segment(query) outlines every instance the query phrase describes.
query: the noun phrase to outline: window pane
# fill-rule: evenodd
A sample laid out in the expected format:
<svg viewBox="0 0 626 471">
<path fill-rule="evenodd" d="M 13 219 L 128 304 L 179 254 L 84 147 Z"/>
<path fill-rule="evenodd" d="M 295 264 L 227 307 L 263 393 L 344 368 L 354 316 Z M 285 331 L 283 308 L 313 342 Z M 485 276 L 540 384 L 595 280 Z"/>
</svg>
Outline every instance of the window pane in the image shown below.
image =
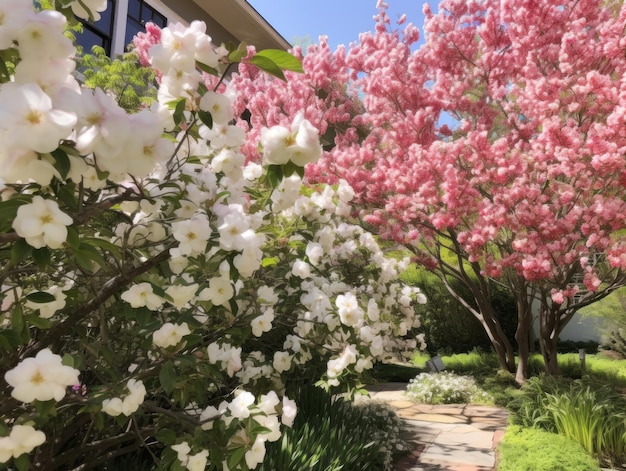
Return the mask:
<svg viewBox="0 0 626 471">
<path fill-rule="evenodd" d="M 128 5 L 128 16 L 133 18 L 138 21 L 141 17 L 141 3 L 143 3 L 139 0 L 129 0 Z"/>
<path fill-rule="evenodd" d="M 87 27 L 84 27 L 83 32 L 76 35 L 77 44 L 83 47 L 83 51 L 86 53 L 90 53 L 93 46 L 96 45 L 103 47 L 108 54 L 110 54 L 110 49 L 109 41 L 103 36 L 98 34 Z"/>
<path fill-rule="evenodd" d="M 167 18 L 163 15 L 156 11 L 155 10 L 151 21 L 160 27 L 163 28 L 167 26 Z"/>
<path fill-rule="evenodd" d="M 143 4 L 141 15 L 141 19 L 144 24 L 148 22 L 152 21 L 152 17 L 153 15 L 154 9 L 148 5 L 144 3 Z"/>
<path fill-rule="evenodd" d="M 137 22 L 133 20 L 129 19 L 126 27 L 125 46 L 128 46 L 132 41 L 135 35 L 140 32 L 145 32 L 145 28 Z"/>
</svg>

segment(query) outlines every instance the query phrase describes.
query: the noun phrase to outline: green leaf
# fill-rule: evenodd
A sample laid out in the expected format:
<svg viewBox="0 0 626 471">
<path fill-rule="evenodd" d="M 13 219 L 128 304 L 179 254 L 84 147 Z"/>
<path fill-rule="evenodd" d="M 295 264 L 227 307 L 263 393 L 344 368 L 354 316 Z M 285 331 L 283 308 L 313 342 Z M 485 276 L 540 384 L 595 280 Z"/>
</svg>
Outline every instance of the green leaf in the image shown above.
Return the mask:
<svg viewBox="0 0 626 471">
<path fill-rule="evenodd" d="M 176 379 L 176 373 L 174 365 L 171 361 L 168 361 L 162 365 L 159 375 L 159 378 L 161 385 L 166 393 L 169 394 L 173 391 L 175 385 Z"/>
<path fill-rule="evenodd" d="M 44 418 L 49 416 L 54 418 L 57 414 L 56 405 L 56 400 L 41 401 L 37 400 L 33 403 L 35 404 L 35 408 L 37 412 L 40 416 Z"/>
<path fill-rule="evenodd" d="M 284 81 L 288 81 L 287 80 L 281 68 L 275 63 L 270 59 L 260 56 L 255 56 L 250 59 L 250 63 L 254 64 L 260 69 Z"/>
<path fill-rule="evenodd" d="M 51 152 L 51 154 L 55 160 L 54 168 L 59 171 L 62 179 L 65 180 L 70 170 L 70 161 L 68 155 L 62 150 L 59 148 Z"/>
<path fill-rule="evenodd" d="M 30 325 L 34 325 L 33 326 L 43 330 L 49 329 L 52 325 L 51 321 L 48 319 L 43 318 L 37 315 L 30 315 L 26 317 L 26 319 Z"/>
<path fill-rule="evenodd" d="M 63 355 L 62 362 L 63 365 L 68 366 L 74 368 L 74 359 L 72 355 L 66 353 L 66 354 Z"/>
<path fill-rule="evenodd" d="M 290 161 L 289 161 L 284 165 L 283 166 L 283 174 L 286 178 L 290 176 L 294 173 L 298 173 L 298 170 L 303 168 L 299 166 Z"/>
<path fill-rule="evenodd" d="M 268 181 L 273 189 L 274 188 L 278 187 L 283 178 L 283 173 L 282 166 L 278 165 L 268 165 L 267 175 Z"/>
<path fill-rule="evenodd" d="M 275 256 L 276 257 L 267 257 L 262 260 L 261 265 L 262 267 L 266 267 L 273 266 L 277 265 L 280 261 L 279 257 Z"/>
<path fill-rule="evenodd" d="M 32 255 L 36 263 L 40 270 L 44 270 L 50 264 L 51 258 L 51 254 L 49 248 L 44 247 L 37 249 L 33 250 Z"/>
<path fill-rule="evenodd" d="M 245 448 L 241 447 L 236 449 L 235 449 L 232 454 L 228 457 L 228 465 L 229 469 L 235 469 L 237 466 L 242 460 L 245 454 L 246 450 Z"/>
<path fill-rule="evenodd" d="M 24 204 L 31 203 L 32 197 L 25 198 L 22 196 L 17 197 L 9 199 L 5 201 L 0 202 L 0 226 L 4 230 L 9 231 L 12 223 L 16 216 L 18 208 Z"/>
<path fill-rule="evenodd" d="M 10 351 L 22 344 L 21 337 L 20 339 L 19 333 L 12 329 L 8 329 L 6 330 L 0 331 L 0 347 L 6 351 Z"/>
<path fill-rule="evenodd" d="M 236 49 L 233 49 L 233 44 L 229 44 L 228 50 L 229 48 L 230 52 L 228 55 L 228 61 L 235 63 L 241 62 L 242 59 L 246 57 L 247 53 L 247 46 L 245 42 L 241 42 Z"/>
<path fill-rule="evenodd" d="M 107 264 L 103 257 L 98 250 L 94 247 L 86 243 L 80 242 L 78 249 L 73 249 L 73 253 L 77 261 L 82 268 L 89 272 L 93 272 L 93 261 L 102 267 L 106 267 Z"/>
<path fill-rule="evenodd" d="M 38 291 L 39 292 L 34 292 L 27 295 L 26 299 L 34 303 L 41 303 L 41 304 L 53 302 L 57 299 L 51 294 L 46 292 Z"/>
<path fill-rule="evenodd" d="M 19 304 L 18 306 L 14 306 L 11 315 L 11 328 L 16 334 L 20 334 L 26 326 L 24 319 L 22 308 Z"/>
<path fill-rule="evenodd" d="M 263 58 L 269 60 L 282 70 L 287 70 L 300 73 L 304 73 L 301 61 L 291 54 L 283 50 L 275 49 L 266 49 L 256 53 L 251 60 L 252 62 L 256 58 Z"/>
<path fill-rule="evenodd" d="M 196 62 L 197 67 L 203 71 L 209 74 L 214 76 L 218 76 L 220 75 L 218 70 L 205 64 L 200 62 Z"/>
<path fill-rule="evenodd" d="M 11 263 L 16 265 L 24 260 L 29 257 L 32 253 L 33 247 L 28 244 L 24 239 L 18 239 L 13 245 L 11 249 Z"/>
<path fill-rule="evenodd" d="M 186 106 L 186 101 L 184 98 L 180 98 L 180 99 L 172 101 L 168 103 L 169 108 L 174 110 L 173 117 L 174 121 L 176 125 L 180 124 L 184 118 L 184 113 Z"/>
<path fill-rule="evenodd" d="M 13 463 L 18 471 L 28 471 L 30 468 L 30 458 L 28 454 L 26 453 L 21 454 L 19 457 L 14 459 Z"/>
<path fill-rule="evenodd" d="M 160 442 L 168 445 L 175 444 L 177 437 L 176 432 L 170 429 L 159 429 L 154 435 L 156 439 Z"/>
<path fill-rule="evenodd" d="M 200 110 L 199 109 L 198 114 L 198 115 L 203 124 L 205 124 L 207 127 L 212 128 L 213 126 L 213 119 L 211 113 L 206 111 Z"/>
<path fill-rule="evenodd" d="M 71 226 L 67 228 L 68 232 L 67 239 L 66 237 L 66 242 L 72 249 L 76 249 L 79 247 L 80 243 L 79 233 L 75 227 Z"/>
</svg>

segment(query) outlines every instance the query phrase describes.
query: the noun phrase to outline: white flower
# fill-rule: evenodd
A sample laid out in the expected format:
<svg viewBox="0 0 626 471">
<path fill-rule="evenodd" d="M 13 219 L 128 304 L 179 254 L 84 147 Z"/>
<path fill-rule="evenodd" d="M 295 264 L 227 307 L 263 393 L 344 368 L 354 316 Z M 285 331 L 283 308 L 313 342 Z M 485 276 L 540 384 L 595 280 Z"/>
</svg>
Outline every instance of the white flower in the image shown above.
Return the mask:
<svg viewBox="0 0 626 471">
<path fill-rule="evenodd" d="M 45 199 L 37 195 L 33 197 L 32 203 L 26 204 L 19 207 L 15 218 L 12 225 L 17 234 L 25 239 L 28 244 L 35 248 L 39 248 L 47 246 L 53 249 L 59 249 L 67 239 L 67 226 L 71 225 L 72 221 L 71 217 L 61 211 L 56 201 Z"/>
<path fill-rule="evenodd" d="M 275 126 L 271 128 L 263 128 L 261 131 L 261 144 L 263 148 L 264 164 L 283 165 L 290 161 L 299 166 L 304 166 L 306 163 L 318 160 L 322 152 L 322 148 L 319 142 L 319 132 L 303 116 L 301 112 L 293 120 L 291 131 L 283 126 Z"/>
<path fill-rule="evenodd" d="M 167 322 L 159 329 L 153 333 L 153 341 L 156 346 L 164 348 L 177 345 L 182 339 L 186 335 L 190 334 L 191 332 L 186 322 L 179 324 L 174 324 Z"/>
<path fill-rule="evenodd" d="M 294 420 L 297 413 L 297 407 L 296 402 L 292 400 L 285 396 L 283 398 L 282 413 L 281 422 L 285 425 L 289 427 L 293 425 Z"/>
<path fill-rule="evenodd" d="M 258 299 L 260 303 L 265 304 L 271 305 L 276 304 L 279 300 L 279 298 L 272 287 L 264 285 L 258 288 L 257 293 Z"/>
<path fill-rule="evenodd" d="M 107 0 L 82 0 L 80 1 L 76 0 L 71 3 L 71 8 L 73 13 L 77 16 L 84 19 L 91 20 L 93 17 L 93 21 L 98 21 L 100 18 L 99 12 L 105 11 L 107 7 Z M 91 14 L 92 18 L 89 18 Z"/>
<path fill-rule="evenodd" d="M 251 323 L 252 332 L 256 337 L 260 337 L 264 332 L 269 332 L 272 328 L 272 322 L 274 319 L 274 312 L 271 308 L 266 310 L 264 314 L 253 319 Z"/>
<path fill-rule="evenodd" d="M 234 296 L 234 288 L 230 279 L 221 275 L 220 277 L 215 277 L 210 279 L 208 288 L 204 288 L 198 296 L 199 300 L 209 300 L 214 305 L 227 305 L 229 300 Z"/>
<path fill-rule="evenodd" d="M 255 403 L 255 398 L 253 394 L 249 392 L 245 391 L 241 391 L 233 401 L 227 406 L 230 411 L 232 416 L 239 419 L 244 419 L 250 417 L 250 411 L 248 407 Z"/>
<path fill-rule="evenodd" d="M 233 259 L 233 264 L 241 277 L 248 277 L 252 276 L 254 272 L 260 268 L 263 257 L 263 253 L 261 249 L 257 247 L 247 247 Z"/>
<path fill-rule="evenodd" d="M 102 405 L 101 411 L 111 416 L 116 417 L 122 414 L 123 408 L 123 402 L 121 398 L 115 397 L 116 398 L 104 399 Z"/>
<path fill-rule="evenodd" d="M 291 368 L 292 359 L 292 355 L 287 352 L 278 351 L 274 353 L 273 366 L 276 371 L 280 373 L 287 371 Z"/>
<path fill-rule="evenodd" d="M 180 242 L 179 247 L 180 255 L 197 255 L 204 252 L 212 231 L 208 219 L 204 216 L 197 215 L 190 219 L 176 222 L 172 224 L 172 234 L 175 239 Z"/>
<path fill-rule="evenodd" d="M 76 122 L 77 118 L 74 114 L 53 108 L 51 98 L 37 85 L 32 83 L 23 85 L 9 83 L 4 85 L 0 92 L 0 127 L 11 131 L 4 136 L 4 145 L 13 148 L 19 148 L 30 149 L 40 153 L 45 153 L 53 151 L 58 147 L 60 140 L 67 138 Z M 27 140 L 22 136 L 28 136 Z"/>
<path fill-rule="evenodd" d="M 363 321 L 364 314 L 358 303 L 356 296 L 352 293 L 349 292 L 344 295 L 338 295 L 335 303 L 337 307 L 341 322 L 347 326 L 356 326 Z"/>
<path fill-rule="evenodd" d="M 290 176 L 283 179 L 277 188 L 271 193 L 272 209 L 275 212 L 280 212 L 292 206 L 300 194 L 300 189 L 302 182 L 301 178 L 295 173 Z"/>
<path fill-rule="evenodd" d="M 259 464 L 263 462 L 265 455 L 265 438 L 259 434 L 256 438 L 250 450 L 246 451 L 245 456 L 245 460 L 247 465 L 249 469 L 254 469 Z"/>
<path fill-rule="evenodd" d="M 10 393 L 14 398 L 23 402 L 28 403 L 35 401 L 47 401 L 53 399 L 58 402 L 64 397 L 68 386 L 79 384 L 78 376 L 80 372 L 73 368 L 62 364 L 62 358 L 46 348 L 37 353 L 36 357 L 26 358 L 14 368 L 6 372 L 4 377 L 8 384 L 14 388 Z"/>
<path fill-rule="evenodd" d="M 311 276 L 310 265 L 304 261 L 300 259 L 296 259 L 293 263 L 291 272 L 296 276 L 302 279 L 305 279 Z"/>
<path fill-rule="evenodd" d="M 23 0 L 3 0 L 0 4 L 0 18 L 2 18 L 2 23 L 0 26 L 0 50 L 9 49 L 13 44 L 19 30 L 28 18 L 36 14 L 33 9 L 31 3 Z"/>
<path fill-rule="evenodd" d="M 144 306 L 153 311 L 157 310 L 164 304 L 164 299 L 154 293 L 152 285 L 147 282 L 140 282 L 142 283 L 135 284 L 121 295 L 121 299 L 129 303 L 134 308 L 144 307 Z"/>
<path fill-rule="evenodd" d="M 202 450 L 202 451 L 193 455 L 188 455 L 186 466 L 189 471 L 203 471 L 206 469 L 208 457 L 209 453 L 208 450 Z"/>
<path fill-rule="evenodd" d="M 144 385 L 141 380 L 130 379 L 127 383 L 127 387 L 130 392 L 122 399 L 117 397 L 103 400 L 102 405 L 102 412 L 112 416 L 117 416 L 121 414 L 128 416 L 137 411 L 139 407 L 143 402 L 147 393 Z"/>
<path fill-rule="evenodd" d="M 165 292 L 172 300 L 170 301 L 172 305 L 179 309 L 182 309 L 188 305 L 188 304 L 193 298 L 198 287 L 197 283 L 189 285 L 172 285 L 167 288 Z"/>
<path fill-rule="evenodd" d="M 234 115 L 231 102 L 227 96 L 209 90 L 202 98 L 200 101 L 200 110 L 207 111 L 211 114 L 214 123 L 221 124 L 227 124 L 234 119 Z"/>
<path fill-rule="evenodd" d="M 318 265 L 321 259 L 324 254 L 324 250 L 322 246 L 318 243 L 312 242 L 308 242 L 306 249 L 306 254 L 309 259 L 310 263 L 314 266 Z"/>
<path fill-rule="evenodd" d="M 25 453 L 30 453 L 35 447 L 39 446 L 45 442 L 46 438 L 44 433 L 35 429 L 29 425 L 15 425 L 11 430 L 9 435 L 4 437 L 0 437 L 0 463 L 6 463 L 9 459 L 18 457 Z"/>
<path fill-rule="evenodd" d="M 187 441 L 184 441 L 179 444 L 171 445 L 172 450 L 176 451 L 178 460 L 181 461 L 182 465 L 186 465 L 188 459 L 188 455 L 191 449 Z"/>
<path fill-rule="evenodd" d="M 275 391 L 271 391 L 266 395 L 261 395 L 258 406 L 260 410 L 264 412 L 267 415 L 276 414 L 276 407 L 280 402 L 279 398 Z"/>
</svg>

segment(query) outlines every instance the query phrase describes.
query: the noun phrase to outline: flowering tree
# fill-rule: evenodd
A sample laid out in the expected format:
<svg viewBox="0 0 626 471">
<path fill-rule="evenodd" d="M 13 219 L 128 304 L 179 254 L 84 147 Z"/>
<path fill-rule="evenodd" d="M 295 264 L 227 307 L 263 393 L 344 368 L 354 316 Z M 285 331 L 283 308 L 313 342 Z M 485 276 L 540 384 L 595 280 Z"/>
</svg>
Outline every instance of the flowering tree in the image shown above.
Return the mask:
<svg viewBox="0 0 626 471">
<path fill-rule="evenodd" d="M 556 3 L 549 1 L 446 1 L 442 2 L 436 15 L 426 7 L 426 43 L 415 51 L 418 30 L 411 24 L 394 31 L 382 1 L 374 32 L 362 34 L 359 42 L 330 54 L 324 42 L 308 50 L 303 62 L 306 75 L 285 85 L 262 77 L 251 71 L 236 84 L 247 90 L 260 82 L 266 91 L 263 102 L 255 98 L 245 105 L 264 121 L 251 122 L 253 126 L 279 123 L 291 109 L 280 90 L 298 91 L 297 104 L 311 104 L 306 115 L 334 147 L 306 172 L 311 180 L 334 182 L 343 177 L 353 187 L 363 220 L 383 236 L 406 244 L 416 253 L 416 259 L 439 276 L 456 296 L 448 280 L 456 279 L 471 289 L 473 300 L 460 299 L 484 325 L 504 368 L 515 371 L 514 351 L 497 320 L 488 295 L 490 280 L 506 286 L 517 299 L 518 328 L 516 336 L 520 358 L 516 378 L 525 379 L 528 355 L 528 334 L 533 321 L 533 310 L 538 308 L 541 346 L 547 373 L 557 373 L 556 344 L 560 332 L 578 309 L 601 298 L 625 283 L 624 194 L 624 134 L 621 126 L 624 110 L 624 7 L 595 0 Z"/>
<path fill-rule="evenodd" d="M 296 404 L 284 394 L 288 378 L 300 375 L 327 388 L 346 390 L 358 386 L 358 376 L 378 359 L 414 349 L 417 341 L 408 334 L 419 323 L 413 304 L 426 301 L 419 292 L 396 281 L 409 261 L 386 258 L 371 233 L 345 221 L 354 191 L 345 181 L 303 189 L 303 166 L 318 159 L 322 151 L 317 129 L 301 114 L 287 123 L 258 130 L 258 163 L 245 163 L 241 150 L 248 130 L 235 125 L 231 99 L 237 92 L 222 81 L 221 72 L 240 60 L 278 76 L 301 65 L 287 53 L 214 47 L 201 22 L 165 28 L 145 51 L 158 79 L 157 102 L 129 113 L 119 106 L 111 90 L 83 88 L 73 76 L 75 48 L 63 32 L 73 14 L 94 19 L 107 1 L 58 2 L 58 9 L 38 10 L 30 0 L 11 0 L 0 5 L 0 135 L 0 280 L 2 301 L 0 309 L 0 469 L 68 469 L 115 465 L 115 458 L 141 450 L 163 469 L 254 469 L 263 460 L 266 442 L 277 440 L 296 415 Z"/>
</svg>

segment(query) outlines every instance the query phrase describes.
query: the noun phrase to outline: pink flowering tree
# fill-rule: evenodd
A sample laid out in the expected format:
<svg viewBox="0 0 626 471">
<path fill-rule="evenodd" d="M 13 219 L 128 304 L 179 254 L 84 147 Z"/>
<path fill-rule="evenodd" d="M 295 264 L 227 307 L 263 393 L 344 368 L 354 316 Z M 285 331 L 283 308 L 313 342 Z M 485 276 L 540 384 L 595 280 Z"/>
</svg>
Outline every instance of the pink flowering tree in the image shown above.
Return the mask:
<svg viewBox="0 0 626 471">
<path fill-rule="evenodd" d="M 305 76 L 288 83 L 291 90 L 298 90 L 294 104 L 316 103 L 307 115 L 323 135 L 334 138 L 319 162 L 306 170 L 310 180 L 332 181 L 342 177 L 354 188 L 360 218 L 384 237 L 402 243 L 415 252 L 416 260 L 438 275 L 481 322 L 492 341 L 503 368 L 516 371 L 514 349 L 504 335 L 488 296 L 492 281 L 507 287 L 517 300 L 518 381 L 526 377 L 529 332 L 537 314 L 541 348 L 547 373 L 558 373 L 556 343 L 560 333 L 578 309 L 603 297 L 625 283 L 624 152 L 625 73 L 624 32 L 626 9 L 595 0 L 559 4 L 540 0 L 471 2 L 443 0 L 436 15 L 426 6 L 425 44 L 417 49 L 418 31 L 413 25 L 392 26 L 382 1 L 373 33 L 365 33 L 347 50 L 328 51 L 323 41 L 304 56 Z M 292 110 L 281 92 L 279 100 L 267 100 L 286 85 L 250 74 L 234 80 L 244 88 L 260 82 L 266 91 L 263 101 L 253 99 L 245 107 L 264 111 L 264 122 L 252 121 L 252 128 L 285 120 Z M 447 281 L 458 280 L 471 290 L 473 299 L 461 299 Z M 331 89 L 343 98 L 332 98 Z"/>
<path fill-rule="evenodd" d="M 59 9 L 40 10 L 29 0 L 11 0 L 0 3 L 0 280 L 0 469 L 84 469 L 130 463 L 128 455 L 143 452 L 156 468 L 176 470 L 254 470 L 264 460 L 266 443 L 279 440 L 284 429 L 291 426 L 298 409 L 286 389 L 295 376 L 337 392 L 355 392 L 363 373 L 379 360 L 413 352 L 419 340 L 410 334 L 420 324 L 414 305 L 426 301 L 419 291 L 397 280 L 410 261 L 387 258 L 372 234 L 346 220 L 355 193 L 345 180 L 303 188 L 301 174 L 322 155 L 319 130 L 301 113 L 254 131 L 256 157 L 245 162 L 248 128 L 234 124 L 233 98 L 239 93 L 222 79 L 226 72 L 241 62 L 279 77 L 301 69 L 300 61 L 285 52 L 214 46 L 203 23 L 175 24 L 139 40 L 139 53 L 154 68 L 156 99 L 128 110 L 120 106 L 115 84 L 105 90 L 79 84 L 74 74 L 76 49 L 66 35 L 67 17 L 96 17 L 107 1 L 54 2 Z"/>
</svg>

